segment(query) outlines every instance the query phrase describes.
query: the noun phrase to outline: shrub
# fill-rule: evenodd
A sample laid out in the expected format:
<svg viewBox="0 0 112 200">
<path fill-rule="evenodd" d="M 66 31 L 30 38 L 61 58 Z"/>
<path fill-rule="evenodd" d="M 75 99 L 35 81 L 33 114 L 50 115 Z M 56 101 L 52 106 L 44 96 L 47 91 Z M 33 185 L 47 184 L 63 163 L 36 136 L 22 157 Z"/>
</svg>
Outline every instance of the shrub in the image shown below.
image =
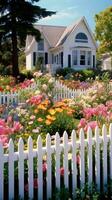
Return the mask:
<svg viewBox="0 0 112 200">
<path fill-rule="evenodd" d="M 71 74 L 75 71 L 71 68 L 68 67 L 64 68 L 58 68 L 56 71 L 56 77 L 57 75 L 65 77 L 66 75 L 71 73 Z"/>
</svg>

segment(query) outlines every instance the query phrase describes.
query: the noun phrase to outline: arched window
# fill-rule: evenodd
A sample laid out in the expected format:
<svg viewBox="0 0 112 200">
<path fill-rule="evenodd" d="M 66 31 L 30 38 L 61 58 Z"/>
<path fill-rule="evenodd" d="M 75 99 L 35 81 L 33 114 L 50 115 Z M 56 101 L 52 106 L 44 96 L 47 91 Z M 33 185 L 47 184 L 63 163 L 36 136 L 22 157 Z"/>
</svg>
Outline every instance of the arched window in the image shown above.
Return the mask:
<svg viewBox="0 0 112 200">
<path fill-rule="evenodd" d="M 75 38 L 75 42 L 79 42 L 86 43 L 88 42 L 88 39 L 85 33 L 81 33 L 81 32 L 77 34 Z"/>
</svg>

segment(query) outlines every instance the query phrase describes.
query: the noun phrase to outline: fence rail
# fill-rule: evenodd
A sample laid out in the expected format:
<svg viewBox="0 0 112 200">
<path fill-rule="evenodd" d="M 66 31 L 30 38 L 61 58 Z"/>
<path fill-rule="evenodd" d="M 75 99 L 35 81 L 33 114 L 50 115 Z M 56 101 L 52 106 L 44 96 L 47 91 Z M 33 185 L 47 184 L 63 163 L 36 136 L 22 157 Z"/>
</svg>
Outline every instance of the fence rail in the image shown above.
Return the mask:
<svg viewBox="0 0 112 200">
<path fill-rule="evenodd" d="M 58 133 L 56 133 L 54 145 L 51 145 L 51 138 L 49 134 L 47 134 L 45 147 L 42 146 L 42 140 L 41 136 L 38 137 L 37 142 L 37 148 L 33 150 L 33 142 L 31 137 L 29 137 L 28 142 L 28 150 L 24 151 L 24 144 L 22 138 L 19 139 L 18 146 L 18 152 L 14 152 L 14 145 L 12 139 L 10 140 L 8 150 L 8 154 L 5 154 L 3 148 L 2 144 L 0 142 L 0 200 L 4 199 L 5 192 L 4 183 L 4 167 L 7 162 L 8 166 L 8 195 L 7 199 L 14 199 L 15 195 L 17 195 L 14 176 L 14 170 L 15 162 L 19 163 L 18 164 L 18 196 L 22 199 L 24 199 L 24 183 L 24 179 L 25 167 L 28 168 L 28 173 L 27 177 L 28 185 L 28 195 L 29 199 L 34 199 L 34 190 L 33 186 L 34 176 L 34 157 L 35 159 L 37 168 L 36 173 L 38 189 L 37 190 L 36 196 L 38 200 L 47 199 L 51 198 L 54 187 L 60 189 L 62 182 L 62 176 L 60 173 L 60 167 L 63 167 L 63 174 L 64 184 L 66 188 L 70 189 L 72 184 L 72 188 L 71 192 L 74 198 L 76 197 L 76 188 L 83 188 L 86 182 L 90 186 L 94 182 L 98 190 L 100 190 L 101 185 L 105 191 L 106 190 L 105 186 L 107 185 L 108 181 L 108 176 L 111 181 L 112 177 L 112 124 L 111 124 L 110 124 L 109 132 L 104 124 L 102 130 L 102 135 L 100 135 L 101 132 L 98 127 L 95 130 L 95 135 L 96 136 L 92 137 L 92 132 L 89 127 L 88 131 L 86 135 L 87 137 L 85 140 L 85 135 L 83 129 L 80 130 L 79 139 L 80 140 L 76 140 L 76 134 L 74 130 L 73 130 L 70 138 L 68 138 L 67 132 L 64 132 L 62 141 Z M 46 161 L 47 168 L 46 169 L 46 178 L 44 177 L 43 164 L 43 160 Z M 53 178 L 52 169 L 55 169 L 55 175 Z M 54 156 L 55 162 L 53 162 L 52 156 Z M 77 164 L 77 156 L 79 156 L 79 160 Z M 43 185 L 47 189 L 43 190 Z M 71 169 L 69 168 L 69 164 L 71 164 Z M 27 164 L 24 162 L 27 161 Z M 54 180 L 54 183 L 51 181 Z"/>
</svg>

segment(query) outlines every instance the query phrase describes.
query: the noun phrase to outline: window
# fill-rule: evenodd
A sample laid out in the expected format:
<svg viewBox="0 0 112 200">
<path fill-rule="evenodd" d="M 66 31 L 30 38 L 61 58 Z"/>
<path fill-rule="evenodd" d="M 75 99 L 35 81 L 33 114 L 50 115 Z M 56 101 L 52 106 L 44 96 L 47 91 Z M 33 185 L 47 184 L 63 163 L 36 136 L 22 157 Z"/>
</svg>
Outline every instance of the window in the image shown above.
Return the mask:
<svg viewBox="0 0 112 200">
<path fill-rule="evenodd" d="M 37 65 L 36 64 L 36 52 L 33 52 L 33 66 Z"/>
<path fill-rule="evenodd" d="M 52 53 L 52 64 L 54 64 L 54 55 Z"/>
<path fill-rule="evenodd" d="M 85 51 L 80 51 L 80 65 L 85 65 Z"/>
<path fill-rule="evenodd" d="M 90 67 L 91 63 L 91 51 L 88 51 L 87 54 L 87 65 L 89 65 Z"/>
<path fill-rule="evenodd" d="M 44 51 L 44 40 L 43 39 L 39 41 L 38 44 L 38 51 Z"/>
<path fill-rule="evenodd" d="M 72 53 L 72 65 L 77 65 L 77 50 L 73 50 Z"/>
<path fill-rule="evenodd" d="M 88 39 L 85 33 L 78 33 L 75 38 L 75 42 L 87 43 L 88 41 Z"/>
</svg>

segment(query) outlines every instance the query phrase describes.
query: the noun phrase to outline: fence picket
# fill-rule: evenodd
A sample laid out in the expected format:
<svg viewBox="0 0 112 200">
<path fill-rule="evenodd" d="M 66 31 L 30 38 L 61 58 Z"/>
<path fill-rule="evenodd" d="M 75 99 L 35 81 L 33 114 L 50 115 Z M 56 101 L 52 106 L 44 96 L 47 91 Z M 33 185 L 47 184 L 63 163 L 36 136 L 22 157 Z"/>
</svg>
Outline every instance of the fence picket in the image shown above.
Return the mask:
<svg viewBox="0 0 112 200">
<path fill-rule="evenodd" d="M 3 174 L 4 170 L 4 153 L 2 144 L 0 141 L 0 200 L 3 200 L 4 198 L 4 172 Z"/>
<path fill-rule="evenodd" d="M 100 190 L 100 148 L 99 133 L 99 129 L 97 126 L 95 129 L 96 146 L 95 147 L 96 152 L 95 153 L 95 157 L 96 171 L 96 182 L 98 190 Z"/>
<path fill-rule="evenodd" d="M 43 173 L 42 168 L 43 170 L 42 165 L 42 160 L 43 156 L 42 151 L 42 139 L 40 135 L 39 136 L 37 141 L 37 145 L 38 159 L 38 165 L 37 169 L 38 175 L 38 189 L 39 187 L 38 194 L 38 199 L 41 200 L 43 199 Z"/>
<path fill-rule="evenodd" d="M 64 180 L 65 188 L 68 188 L 68 136 L 66 130 L 63 135 L 63 139 L 64 151 L 63 159 L 64 171 Z"/>
<path fill-rule="evenodd" d="M 77 165 L 76 167 L 77 163 L 76 152 L 77 151 L 76 144 L 76 134 L 74 130 L 72 132 L 72 191 L 74 199 L 76 195 L 77 181 Z"/>
<path fill-rule="evenodd" d="M 84 140 L 84 132 L 82 128 L 80 131 L 80 178 L 81 188 L 83 188 L 85 183 L 85 158 L 84 151 L 85 153 L 84 149 L 85 151 Z"/>
<path fill-rule="evenodd" d="M 33 144 L 32 139 L 30 136 L 28 139 L 28 187 L 29 195 L 29 199 L 33 199 L 34 194 L 33 193 Z"/>
<path fill-rule="evenodd" d="M 55 147 L 56 155 L 55 159 L 56 163 L 56 188 L 60 189 L 60 137 L 58 133 L 56 133 L 55 142 Z"/>
<path fill-rule="evenodd" d="M 109 128 L 110 142 L 110 147 L 109 145 L 110 149 L 109 148 L 110 151 L 110 180 L 112 180 L 112 123 L 111 123 Z"/>
<path fill-rule="evenodd" d="M 10 139 L 9 144 L 9 197 L 10 199 L 14 199 L 14 145 L 12 139 Z"/>
<path fill-rule="evenodd" d="M 93 167 L 92 162 L 93 164 L 92 153 L 92 131 L 90 127 L 89 126 L 87 134 L 88 136 L 88 183 L 91 187 L 91 185 L 93 181 L 93 175 L 92 177 L 93 171 Z"/>
<path fill-rule="evenodd" d="M 102 129 L 103 139 L 103 178 L 104 190 L 106 190 L 107 180 L 107 130 L 105 125 L 104 124 Z"/>
<path fill-rule="evenodd" d="M 52 167 L 51 160 L 51 138 L 49 134 L 48 133 L 46 139 L 46 143 L 47 157 L 47 199 L 50 199 L 51 197 L 52 192 L 51 181 L 52 176 L 51 173 L 51 165 Z"/>
<path fill-rule="evenodd" d="M 19 194 L 20 198 L 24 199 L 24 144 L 22 138 L 19 139 L 18 150 L 18 154 L 19 158 L 18 165 L 18 171 L 19 185 Z"/>
</svg>

